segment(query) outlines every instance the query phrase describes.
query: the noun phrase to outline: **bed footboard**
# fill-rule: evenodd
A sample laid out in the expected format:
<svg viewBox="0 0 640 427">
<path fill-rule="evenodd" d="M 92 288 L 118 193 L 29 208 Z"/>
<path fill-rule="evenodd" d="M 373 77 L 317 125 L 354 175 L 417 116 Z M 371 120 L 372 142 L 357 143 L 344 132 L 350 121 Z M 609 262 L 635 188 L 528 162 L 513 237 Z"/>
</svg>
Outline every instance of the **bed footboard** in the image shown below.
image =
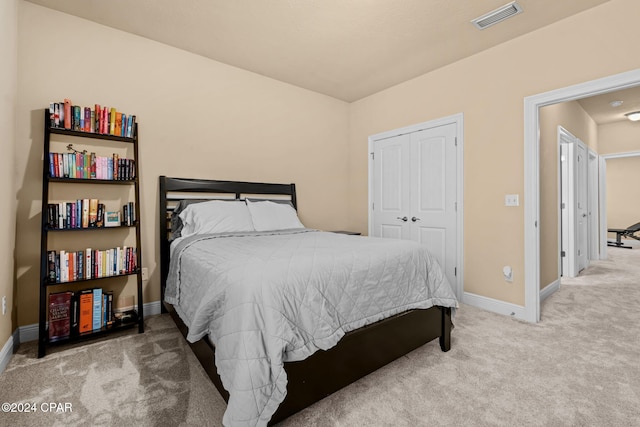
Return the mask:
<svg viewBox="0 0 640 427">
<path fill-rule="evenodd" d="M 449 351 L 452 325 L 450 308 L 434 307 L 426 310 L 415 310 L 397 315 L 346 334 L 335 347 L 325 351 L 318 351 L 304 361 L 284 363 L 288 378 L 287 396 L 273 416 L 270 424 L 276 423 L 322 399 L 419 347 L 437 338 L 443 351 Z M 215 349 L 205 337 L 195 343 L 190 343 L 191 348 L 223 398 L 228 402 L 229 395 L 223 386 L 214 363 Z M 182 333 L 186 338 L 188 330 L 171 305 L 165 303 L 166 308 Z"/>
</svg>

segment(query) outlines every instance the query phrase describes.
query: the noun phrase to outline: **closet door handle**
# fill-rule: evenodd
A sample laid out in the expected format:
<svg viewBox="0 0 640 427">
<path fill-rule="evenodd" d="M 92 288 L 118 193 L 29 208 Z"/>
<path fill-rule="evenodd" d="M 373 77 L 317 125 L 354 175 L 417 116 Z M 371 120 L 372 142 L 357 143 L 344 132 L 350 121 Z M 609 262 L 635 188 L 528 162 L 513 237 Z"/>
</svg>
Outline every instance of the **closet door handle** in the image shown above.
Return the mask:
<svg viewBox="0 0 640 427">
<path fill-rule="evenodd" d="M 411 218 L 412 222 L 415 222 L 420 220 L 420 218 L 418 218 L 414 216 L 414 217 Z"/>
<path fill-rule="evenodd" d="M 397 219 L 399 219 L 405 222 L 408 221 L 408 217 L 406 216 L 402 217 L 397 217 Z"/>
</svg>

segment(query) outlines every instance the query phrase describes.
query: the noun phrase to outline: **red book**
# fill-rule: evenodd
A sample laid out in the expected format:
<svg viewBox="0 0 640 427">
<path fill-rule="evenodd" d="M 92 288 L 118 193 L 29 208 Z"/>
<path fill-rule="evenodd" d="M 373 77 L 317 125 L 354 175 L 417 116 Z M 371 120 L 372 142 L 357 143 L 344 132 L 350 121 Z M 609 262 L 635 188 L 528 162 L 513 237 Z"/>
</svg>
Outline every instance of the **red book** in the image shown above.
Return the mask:
<svg viewBox="0 0 640 427">
<path fill-rule="evenodd" d="M 49 341 L 52 342 L 64 339 L 69 337 L 71 328 L 71 304 L 73 292 L 67 291 L 68 292 L 53 293 L 49 295 Z"/>
<path fill-rule="evenodd" d="M 69 99 L 65 99 L 64 102 L 64 128 L 67 129 L 71 129 L 71 102 Z"/>
</svg>

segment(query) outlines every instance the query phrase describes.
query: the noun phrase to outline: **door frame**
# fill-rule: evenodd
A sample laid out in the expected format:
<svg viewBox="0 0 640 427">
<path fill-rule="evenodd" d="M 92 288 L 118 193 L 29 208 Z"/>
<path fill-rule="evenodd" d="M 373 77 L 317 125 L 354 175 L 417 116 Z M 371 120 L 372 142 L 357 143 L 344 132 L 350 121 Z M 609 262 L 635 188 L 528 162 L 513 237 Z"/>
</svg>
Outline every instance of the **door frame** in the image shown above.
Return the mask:
<svg viewBox="0 0 640 427">
<path fill-rule="evenodd" d="M 593 150 L 588 147 L 588 167 L 588 182 L 587 186 L 588 190 L 588 257 L 589 260 L 596 260 L 600 259 L 600 244 L 599 207 L 599 155 Z"/>
<path fill-rule="evenodd" d="M 455 124 L 457 137 L 456 152 L 456 204 L 457 208 L 456 229 L 456 283 L 451 284 L 458 300 L 462 301 L 464 293 L 464 231 L 463 227 L 464 213 L 463 195 L 464 183 L 464 118 L 463 113 L 456 114 L 376 134 L 368 137 L 368 234 L 373 236 L 373 177 L 374 169 L 373 160 L 374 142 L 380 140 L 450 124 Z"/>
<path fill-rule="evenodd" d="M 540 141 L 539 122 L 540 115 L 539 109 L 545 106 L 633 87 L 640 85 L 640 69 L 637 69 L 583 83 L 530 96 L 524 98 L 524 240 L 525 294 L 525 320 L 535 323 L 540 321 L 540 234 L 538 225 L 540 214 L 540 187 L 539 182 L 540 168 L 539 145 Z"/>
</svg>

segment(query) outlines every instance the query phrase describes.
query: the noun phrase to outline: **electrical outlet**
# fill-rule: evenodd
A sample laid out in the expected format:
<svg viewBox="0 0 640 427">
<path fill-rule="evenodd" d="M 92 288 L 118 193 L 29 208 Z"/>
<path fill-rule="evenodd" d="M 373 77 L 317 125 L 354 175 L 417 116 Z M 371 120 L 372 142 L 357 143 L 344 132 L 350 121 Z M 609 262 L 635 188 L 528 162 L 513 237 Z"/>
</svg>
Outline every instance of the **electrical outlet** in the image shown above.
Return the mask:
<svg viewBox="0 0 640 427">
<path fill-rule="evenodd" d="M 3 296 L 2 299 L 2 314 L 5 315 L 7 310 L 6 300 L 6 296 Z"/>
<path fill-rule="evenodd" d="M 143 266 L 142 271 L 142 279 L 143 281 L 147 281 L 148 279 L 148 268 L 144 268 Z"/>
</svg>

